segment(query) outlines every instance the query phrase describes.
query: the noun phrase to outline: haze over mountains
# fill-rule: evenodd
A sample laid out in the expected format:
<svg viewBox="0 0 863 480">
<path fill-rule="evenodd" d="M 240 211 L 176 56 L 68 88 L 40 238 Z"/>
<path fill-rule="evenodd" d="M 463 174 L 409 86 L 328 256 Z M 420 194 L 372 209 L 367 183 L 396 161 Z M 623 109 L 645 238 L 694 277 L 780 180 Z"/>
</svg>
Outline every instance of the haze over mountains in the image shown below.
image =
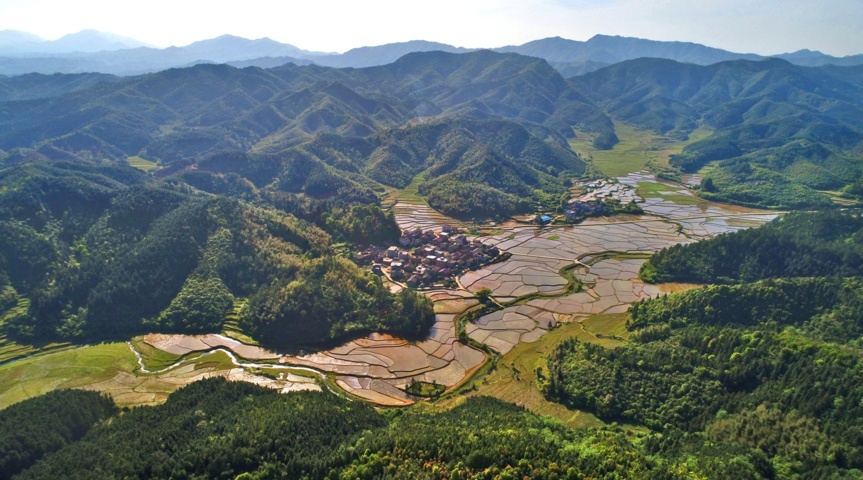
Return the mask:
<svg viewBox="0 0 863 480">
<path fill-rule="evenodd" d="M 25 32 L 7 30 L 0 32 L 0 75 L 18 75 L 28 73 L 75 73 L 94 72 L 118 75 L 132 75 L 203 63 L 227 63 L 239 66 L 257 66 L 269 68 L 287 63 L 359 68 L 391 63 L 407 53 L 433 51 L 463 53 L 473 50 L 440 43 L 419 40 L 356 48 L 340 54 L 309 51 L 266 38 L 254 40 L 228 35 L 196 42 L 183 47 L 153 48 L 135 40 L 107 33 L 90 30 L 68 35 L 51 42 Z M 584 74 L 621 61 L 644 57 L 661 58 L 702 65 L 737 59 L 756 60 L 768 57 L 749 53 L 737 53 L 688 42 L 668 42 L 616 36 L 597 35 L 585 42 L 556 37 L 537 40 L 522 45 L 491 48 L 496 51 L 516 53 L 545 59 L 566 77 Z M 836 65 L 843 66 L 863 64 L 863 54 L 837 58 L 817 51 L 802 50 L 770 56 L 806 66 Z"/>
</svg>

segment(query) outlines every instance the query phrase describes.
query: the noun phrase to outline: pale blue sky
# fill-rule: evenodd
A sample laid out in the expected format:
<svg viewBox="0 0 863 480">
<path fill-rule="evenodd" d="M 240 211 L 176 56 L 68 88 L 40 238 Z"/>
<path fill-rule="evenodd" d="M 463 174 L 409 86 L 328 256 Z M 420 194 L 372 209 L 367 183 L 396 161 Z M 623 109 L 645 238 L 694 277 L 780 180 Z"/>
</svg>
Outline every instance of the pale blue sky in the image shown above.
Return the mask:
<svg viewBox="0 0 863 480">
<path fill-rule="evenodd" d="M 655 39 L 690 41 L 739 52 L 772 54 L 808 48 L 839 56 L 863 52 L 863 0 L 437 0 L 433 3 L 408 0 L 318 0 L 301 2 L 289 0 L 137 0 L 0 0 L 0 28 L 28 31 L 51 39 L 89 27 L 131 37 L 159 46 L 182 45 L 228 33 L 250 38 L 268 37 L 309 50 L 342 51 L 359 46 L 420 39 L 437 41 L 465 47 L 490 47 L 510 45 L 553 35 L 583 41 L 598 33 Z"/>
</svg>

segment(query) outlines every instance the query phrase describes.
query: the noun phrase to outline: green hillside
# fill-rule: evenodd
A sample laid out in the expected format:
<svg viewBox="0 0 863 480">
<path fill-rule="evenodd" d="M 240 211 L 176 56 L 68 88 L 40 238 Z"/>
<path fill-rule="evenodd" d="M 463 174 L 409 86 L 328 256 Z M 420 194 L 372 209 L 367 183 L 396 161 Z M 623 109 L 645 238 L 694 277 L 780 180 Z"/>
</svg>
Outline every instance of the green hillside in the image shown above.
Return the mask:
<svg viewBox="0 0 863 480">
<path fill-rule="evenodd" d="M 770 478 L 775 472 L 759 451 L 725 442 L 710 447 L 705 441 L 703 459 L 680 454 L 664 457 L 651 453 L 616 428 L 573 430 L 509 404 L 487 397 L 470 398 L 452 410 L 435 413 L 418 411 L 376 411 L 370 405 L 342 400 L 330 394 L 301 392 L 285 395 L 259 386 L 211 378 L 191 385 L 173 394 L 163 406 L 137 408 L 93 428 L 79 440 L 71 442 L 27 468 L 16 478 L 273 478 L 525 478 L 686 478 L 732 474 L 737 478 Z"/>
<path fill-rule="evenodd" d="M 0 286 L 11 302 L 16 293 L 30 300 L 26 314 L 10 319 L 2 327 L 18 343 L 39 344 L 59 340 L 123 339 L 144 332 L 219 332 L 236 296 L 252 298 L 252 306 L 276 278 L 287 284 L 336 275 L 351 280 L 338 284 L 339 299 L 354 298 L 353 304 L 328 304 L 327 315 L 311 317 L 297 327 L 318 334 L 302 336 L 303 344 L 316 344 L 371 330 L 401 332 L 412 337 L 422 335 L 432 323 L 431 305 L 412 292 L 391 296 L 378 279 L 349 262 L 335 261 L 330 246 L 332 235 L 311 224 L 271 205 L 258 206 L 227 196 L 213 196 L 197 190 L 175 178 L 159 181 L 123 164 L 40 160 L 0 169 Z M 377 207 L 330 201 L 314 206 L 319 224 L 341 240 L 397 238 L 398 230 L 391 215 L 386 215 Z M 322 297 L 322 289 L 336 288 L 324 282 L 308 281 L 305 291 L 314 298 Z M 337 220 L 329 221 L 319 213 L 329 211 Z"/>
<path fill-rule="evenodd" d="M 863 83 L 855 67 L 799 67 L 782 60 L 772 59 L 755 62 L 741 60 L 702 66 L 657 59 L 640 59 L 620 63 L 583 76 L 574 78 L 572 82 L 616 118 L 631 125 L 659 133 L 684 138 L 698 128 L 709 128 L 714 132 L 707 138 L 693 142 L 671 158 L 671 165 L 691 174 L 711 163 L 712 168 L 705 172 L 700 194 L 706 198 L 762 207 L 785 208 L 825 208 L 831 205 L 830 197 L 824 191 L 838 190 L 857 181 L 863 172 L 860 153 L 863 145 Z"/>
</svg>

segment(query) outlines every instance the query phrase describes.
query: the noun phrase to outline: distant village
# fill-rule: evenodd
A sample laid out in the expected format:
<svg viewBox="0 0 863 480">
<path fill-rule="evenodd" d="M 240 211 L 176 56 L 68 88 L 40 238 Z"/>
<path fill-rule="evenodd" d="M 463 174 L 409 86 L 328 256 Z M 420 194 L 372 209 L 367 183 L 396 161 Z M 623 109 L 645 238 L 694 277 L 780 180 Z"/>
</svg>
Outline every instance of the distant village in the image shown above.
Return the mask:
<svg viewBox="0 0 863 480">
<path fill-rule="evenodd" d="M 439 232 L 417 228 L 412 230 L 403 230 L 398 246 L 391 246 L 386 249 L 372 246 L 356 254 L 354 259 L 358 265 L 371 265 L 372 272 L 381 275 L 386 275 L 394 281 L 402 281 L 412 288 L 425 288 L 454 281 L 456 277 L 468 270 L 473 270 L 500 259 L 502 253 L 497 247 L 485 245 L 477 239 L 470 240 L 456 228 L 445 224 Z"/>
</svg>

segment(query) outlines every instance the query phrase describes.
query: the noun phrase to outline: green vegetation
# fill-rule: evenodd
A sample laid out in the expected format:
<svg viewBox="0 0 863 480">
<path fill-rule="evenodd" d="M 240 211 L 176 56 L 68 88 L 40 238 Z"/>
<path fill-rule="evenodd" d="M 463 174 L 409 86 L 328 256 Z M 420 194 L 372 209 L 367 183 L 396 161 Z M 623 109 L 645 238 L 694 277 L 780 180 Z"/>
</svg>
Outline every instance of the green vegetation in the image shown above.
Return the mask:
<svg viewBox="0 0 863 480">
<path fill-rule="evenodd" d="M 434 313 L 430 300 L 406 288 L 394 296 L 382 284 L 379 277 L 359 270 L 351 261 L 334 257 L 326 257 L 303 264 L 294 281 L 277 281 L 262 289 L 250 298 L 239 319 L 239 326 L 266 347 L 281 349 L 299 345 L 311 345 L 329 343 L 349 335 L 357 335 L 374 331 L 390 332 L 412 339 L 422 339 L 434 322 Z"/>
<path fill-rule="evenodd" d="M 631 340 L 613 350 L 574 340 L 565 342 L 549 357 L 549 396 L 568 405 L 594 413 L 604 419 L 636 422 L 662 434 L 648 437 L 647 450 L 672 457 L 688 449 L 702 461 L 715 450 L 729 454 L 736 451 L 754 460 L 763 454 L 775 475 L 830 476 L 863 466 L 859 461 L 863 445 L 859 379 L 863 372 L 863 350 L 858 340 L 863 332 L 861 313 L 863 285 L 859 280 L 791 279 L 697 289 L 632 305 Z M 677 442 L 690 444 L 685 449 Z"/>
<path fill-rule="evenodd" d="M 378 205 L 354 205 L 347 212 L 336 209 L 323 214 L 322 222 L 326 225 L 328 231 L 336 233 L 340 239 L 361 245 L 382 245 L 387 242 L 396 242 L 401 233 L 392 211 L 384 212 Z"/>
<path fill-rule="evenodd" d="M 122 373 L 132 373 L 138 367 L 136 359 L 126 343 L 116 342 L 69 349 L 54 350 L 50 349 L 27 358 L 20 359 L 0 365 L 0 409 L 5 408 L 15 403 L 59 389 L 93 385 L 110 380 Z"/>
<path fill-rule="evenodd" d="M 569 409 L 558 403 L 546 399 L 542 392 L 542 386 L 547 379 L 548 369 L 546 357 L 561 341 L 575 337 L 581 341 L 596 343 L 607 348 L 614 348 L 623 342 L 619 339 L 628 336 L 626 328 L 627 315 L 619 314 L 610 315 L 594 315 L 580 322 L 573 322 L 560 324 L 533 343 L 522 342 L 518 344 L 507 354 L 495 360 L 489 371 L 437 402 L 438 407 L 451 408 L 461 403 L 465 396 L 491 396 L 507 402 L 522 406 L 536 414 L 554 418 L 570 428 L 586 428 L 603 426 L 602 422 L 592 415 L 584 411 Z"/>
<path fill-rule="evenodd" d="M 424 53 L 380 68 L 349 71 L 321 68 L 236 69 L 222 65 L 204 65 L 124 79 L 69 94 L 23 102 L 3 102 L 4 114 L 11 120 L 0 125 L 0 149 L 10 152 L 7 165 L 25 160 L 110 161 L 146 172 L 159 165 L 161 175 L 176 172 L 176 176 L 200 191 L 252 201 L 280 192 L 307 196 L 315 200 L 341 199 L 377 203 L 376 195 L 388 187 L 405 188 L 416 178 L 426 183 L 421 195 L 434 199 L 436 208 L 465 217 L 504 216 L 510 211 L 527 214 L 534 202 L 545 203 L 548 196 L 558 197 L 570 177 L 579 175 L 585 166 L 565 144 L 574 127 L 612 137 L 613 125 L 595 104 L 576 91 L 545 61 L 516 55 L 476 52 L 463 55 Z M 484 191 L 474 199 L 466 186 L 479 183 Z M 428 78 L 431 83 L 420 90 L 415 89 L 415 78 Z M 428 123 L 410 122 L 426 112 L 434 119 Z M 481 208 L 483 200 L 495 199 L 495 210 Z M 169 93 L 168 84 L 188 86 Z M 474 207 L 459 209 L 462 199 Z"/>
<path fill-rule="evenodd" d="M 152 346 L 144 341 L 142 337 L 136 337 L 129 342 L 133 347 L 141 356 L 141 361 L 146 369 L 152 371 L 156 371 L 164 369 L 178 362 L 183 356 L 170 353 Z"/>
<path fill-rule="evenodd" d="M 758 228 L 723 235 L 697 243 L 666 248 L 651 257 L 642 267 L 639 277 L 649 282 L 666 282 L 723 283 L 782 277 L 831 276 L 863 276 L 863 220 L 856 211 L 843 212 L 795 213 L 783 216 Z"/>
<path fill-rule="evenodd" d="M 440 385 L 436 383 L 430 383 L 413 380 L 410 385 L 406 388 L 406 392 L 412 395 L 427 398 L 436 398 L 445 392 L 446 388 L 444 385 Z"/>
<path fill-rule="evenodd" d="M 218 276 L 211 274 L 207 279 L 200 275 L 194 274 L 188 278 L 179 292 L 164 311 L 156 319 L 152 324 L 155 330 L 168 332 L 172 331 L 193 332 L 197 330 L 204 332 L 219 331 L 223 324 L 226 316 L 233 306 L 233 298 L 222 280 Z"/>
<path fill-rule="evenodd" d="M 643 198 L 657 198 L 667 200 L 679 205 L 704 205 L 707 203 L 704 200 L 694 196 L 679 192 L 683 187 L 674 187 L 666 184 L 655 182 L 642 182 L 637 185 L 636 193 Z"/>
<path fill-rule="evenodd" d="M 485 397 L 471 398 L 452 410 L 434 414 L 399 410 L 380 414 L 367 404 L 345 401 L 329 394 L 303 392 L 285 395 L 254 385 L 211 379 L 195 383 L 172 395 L 164 405 L 135 409 L 91 429 L 82 439 L 75 441 L 24 470 L 18 478 L 275 478 L 433 478 L 540 477 L 639 478 L 677 474 L 678 479 L 693 474 L 692 466 L 660 463 L 641 452 L 621 433 L 613 429 L 571 430 L 556 422 L 529 413 L 516 406 Z"/>
<path fill-rule="evenodd" d="M 127 159 L 130 166 L 141 170 L 148 173 L 158 168 L 157 164 L 151 161 L 145 159 L 139 156 L 132 156 Z"/>
<path fill-rule="evenodd" d="M 15 405 L 0 411 L 0 479 L 8 480 L 21 471 L 31 466 L 46 454 L 60 449 L 79 440 L 95 425 L 115 413 L 115 407 L 111 400 L 94 392 L 66 390 L 52 392 L 38 398 Z"/>
<path fill-rule="evenodd" d="M 159 181 L 143 177 L 131 168 L 84 162 L 79 166 L 45 161 L 0 170 L 8 188 L 0 199 L 10 216 L 0 223 L 0 288 L 5 311 L 20 297 L 29 304 L 4 317 L 2 328 L 8 339 L 1 353 L 8 359 L 26 351 L 15 346 L 65 341 L 78 342 L 123 339 L 150 331 L 200 333 L 221 331 L 234 305 L 233 297 L 252 298 L 253 305 L 266 292 L 289 285 L 308 286 L 309 300 L 321 315 L 302 325 L 317 333 L 297 336 L 298 341 L 324 342 L 380 328 L 418 338 L 428 330 L 431 306 L 406 294 L 395 297 L 349 262 L 332 260 L 336 253 L 330 246 L 332 236 L 284 211 L 292 208 L 303 216 L 314 217 L 339 240 L 379 243 L 396 239 L 399 233 L 393 215 L 364 199 L 303 202 L 297 197 L 273 197 L 274 207 L 256 207 L 237 199 L 201 194 L 175 179 Z M 364 295 L 356 298 L 331 291 L 332 302 L 316 296 L 325 289 L 344 286 L 332 278 L 355 278 Z M 42 210 L 23 208 L 28 202 L 45 206 Z M 293 332 L 281 331 L 274 338 L 289 339 Z M 300 277 L 315 271 L 315 282 Z M 51 189 L 33 187 L 40 184 L 56 186 Z M 245 325 L 259 325 L 260 318 Z M 209 158 L 210 163 L 228 160 Z"/>
<path fill-rule="evenodd" d="M 549 398 L 609 420 L 620 420 L 644 425 L 654 432 L 643 440 L 646 451 L 664 458 L 687 458 L 704 466 L 708 458 L 745 458 L 753 477 L 840 478 L 859 474 L 863 449 L 861 389 L 859 379 L 863 373 L 863 289 L 860 242 L 863 221 L 856 212 L 794 213 L 755 229 L 726 234 L 706 241 L 666 249 L 650 258 L 640 273 L 644 279 L 737 283 L 704 287 L 636 303 L 630 309 L 629 340 L 613 350 L 575 339 L 564 342 L 548 356 L 549 380 L 545 387 Z M 707 472 L 729 460 L 721 460 Z"/>
<path fill-rule="evenodd" d="M 706 183 L 700 194 L 709 199 L 760 207 L 790 209 L 830 208 L 832 203 L 825 191 L 839 190 L 859 180 L 863 174 L 859 151 L 863 138 L 863 123 L 857 113 L 863 104 L 860 79 L 851 69 L 805 68 L 780 60 L 721 62 L 713 65 L 701 66 L 658 59 L 640 59 L 625 62 L 573 79 L 578 86 L 587 91 L 618 121 L 659 134 L 684 139 L 701 129 L 710 135 L 696 134 L 681 151 L 672 153 L 669 164 L 691 174 L 711 162 L 713 169 L 704 176 Z M 627 131 L 617 127 L 622 146 L 627 143 Z"/>
<path fill-rule="evenodd" d="M 583 158 L 590 159 L 593 166 L 604 176 L 617 177 L 647 169 L 657 174 L 668 174 L 670 157 L 681 152 L 685 145 L 701 140 L 710 134 L 710 130 L 698 129 L 692 132 L 684 139 L 675 138 L 671 136 L 658 134 L 647 129 L 634 127 L 616 120 L 614 126 L 619 142 L 608 148 L 602 148 L 594 144 L 598 136 L 591 141 L 592 136 L 584 132 L 577 132 L 576 138 L 569 140 L 570 147 Z"/>
<path fill-rule="evenodd" d="M 706 199 L 743 205 L 760 208 L 783 209 L 829 209 L 835 206 L 828 194 L 818 191 L 795 179 L 776 171 L 769 165 L 760 165 L 745 159 L 740 161 L 719 162 L 712 172 L 703 179 L 698 194 Z"/>
</svg>

